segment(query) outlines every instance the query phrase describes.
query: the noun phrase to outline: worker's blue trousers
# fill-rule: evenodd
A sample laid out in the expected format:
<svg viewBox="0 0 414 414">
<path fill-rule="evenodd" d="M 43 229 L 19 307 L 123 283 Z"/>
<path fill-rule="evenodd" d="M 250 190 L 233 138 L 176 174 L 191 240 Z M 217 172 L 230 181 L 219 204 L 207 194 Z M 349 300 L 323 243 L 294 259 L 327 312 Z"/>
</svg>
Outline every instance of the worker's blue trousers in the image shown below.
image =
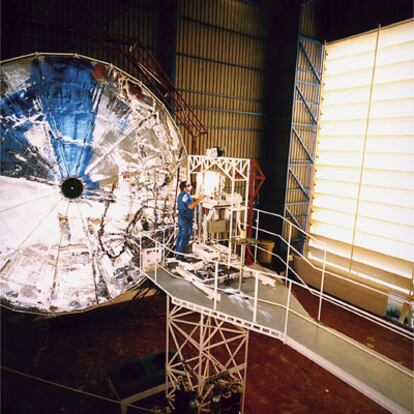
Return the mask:
<svg viewBox="0 0 414 414">
<path fill-rule="evenodd" d="M 176 243 L 176 252 L 179 253 L 185 253 L 186 249 L 192 233 L 192 221 L 189 221 L 189 220 L 182 217 L 178 217 L 178 233 Z M 182 255 L 176 254 L 177 259 L 184 257 Z"/>
</svg>

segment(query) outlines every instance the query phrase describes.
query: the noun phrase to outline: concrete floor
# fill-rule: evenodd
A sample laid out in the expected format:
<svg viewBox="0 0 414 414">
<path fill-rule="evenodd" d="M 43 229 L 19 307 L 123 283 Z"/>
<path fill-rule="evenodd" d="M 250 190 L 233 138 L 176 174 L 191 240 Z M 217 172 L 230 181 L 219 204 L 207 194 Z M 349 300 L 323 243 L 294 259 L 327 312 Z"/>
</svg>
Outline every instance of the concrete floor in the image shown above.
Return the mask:
<svg viewBox="0 0 414 414">
<path fill-rule="evenodd" d="M 1 315 L 2 335 L 2 365 L 54 382 L 112 398 L 107 381 L 107 370 L 118 363 L 151 353 L 163 351 L 165 346 L 165 296 L 145 298 L 139 302 L 125 303 L 77 315 L 70 315 L 52 319 L 36 319 L 4 310 Z M 250 335 L 245 414 L 348 413 L 383 413 L 387 411 L 315 364 L 279 341 L 256 333 Z M 102 413 L 119 413 L 119 407 L 112 403 L 77 394 L 69 390 L 23 377 L 3 369 L 1 381 L 1 412 L 9 414 Z M 413 351 L 410 343 L 383 331 L 374 325 L 361 322 L 354 316 L 325 303 L 322 314 L 323 322 L 346 333 L 363 343 L 412 368 L 413 362 Z M 317 300 L 298 290 L 296 295 L 309 313 L 314 314 L 317 308 Z M 130 408 L 128 414 L 143 412 Z"/>
</svg>

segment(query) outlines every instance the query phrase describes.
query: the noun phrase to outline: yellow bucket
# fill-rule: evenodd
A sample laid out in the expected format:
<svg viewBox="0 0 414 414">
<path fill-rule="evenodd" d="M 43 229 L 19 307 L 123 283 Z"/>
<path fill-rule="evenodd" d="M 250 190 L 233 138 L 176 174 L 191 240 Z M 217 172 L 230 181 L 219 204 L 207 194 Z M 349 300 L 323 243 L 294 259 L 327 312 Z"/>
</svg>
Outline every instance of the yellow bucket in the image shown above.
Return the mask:
<svg viewBox="0 0 414 414">
<path fill-rule="evenodd" d="M 258 249 L 258 259 L 260 263 L 266 264 L 270 264 L 272 261 L 272 257 L 271 253 L 272 253 L 275 246 L 275 241 L 271 240 L 258 240 L 258 247 L 261 249 Z"/>
</svg>

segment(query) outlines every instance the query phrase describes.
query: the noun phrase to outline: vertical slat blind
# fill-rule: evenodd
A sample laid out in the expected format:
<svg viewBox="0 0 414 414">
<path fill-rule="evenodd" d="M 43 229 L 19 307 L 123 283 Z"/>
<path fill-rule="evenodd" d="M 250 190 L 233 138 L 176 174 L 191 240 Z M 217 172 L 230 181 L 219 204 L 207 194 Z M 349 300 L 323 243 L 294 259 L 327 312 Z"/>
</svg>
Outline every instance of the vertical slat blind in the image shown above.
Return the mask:
<svg viewBox="0 0 414 414">
<path fill-rule="evenodd" d="M 335 42 L 327 45 L 322 102 L 313 192 L 310 233 L 326 244 L 328 265 L 331 269 L 386 291 L 412 296 L 413 287 L 414 231 L 414 21 L 410 20 L 397 25 L 381 28 L 372 32 Z M 308 256 L 319 263 L 324 255 L 321 245 L 314 241 L 309 241 Z"/>
</svg>

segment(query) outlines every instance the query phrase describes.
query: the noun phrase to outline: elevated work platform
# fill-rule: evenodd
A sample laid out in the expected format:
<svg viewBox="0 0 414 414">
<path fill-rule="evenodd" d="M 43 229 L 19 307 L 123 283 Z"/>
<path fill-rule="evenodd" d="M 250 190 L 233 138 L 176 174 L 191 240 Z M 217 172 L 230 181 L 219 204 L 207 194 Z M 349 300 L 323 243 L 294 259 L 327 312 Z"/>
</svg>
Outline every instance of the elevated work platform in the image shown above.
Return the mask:
<svg viewBox="0 0 414 414">
<path fill-rule="evenodd" d="M 326 327 L 313 320 L 291 292 L 291 282 L 285 285 L 275 279 L 274 286 L 263 284 L 259 279 L 259 271 L 252 277 L 243 279 L 240 292 L 237 291 L 238 285 L 237 280 L 232 280 L 231 285 L 219 283 L 218 288 L 222 300 L 214 301 L 190 282 L 184 280 L 161 267 L 157 267 L 156 271 L 148 272 L 147 277 L 151 280 L 171 298 L 172 303 L 270 336 L 279 339 L 341 379 L 393 413 L 414 413 L 413 395 L 414 377 L 411 371 L 403 367 L 335 330 Z M 257 266 L 254 270 L 260 270 Z"/>
</svg>

